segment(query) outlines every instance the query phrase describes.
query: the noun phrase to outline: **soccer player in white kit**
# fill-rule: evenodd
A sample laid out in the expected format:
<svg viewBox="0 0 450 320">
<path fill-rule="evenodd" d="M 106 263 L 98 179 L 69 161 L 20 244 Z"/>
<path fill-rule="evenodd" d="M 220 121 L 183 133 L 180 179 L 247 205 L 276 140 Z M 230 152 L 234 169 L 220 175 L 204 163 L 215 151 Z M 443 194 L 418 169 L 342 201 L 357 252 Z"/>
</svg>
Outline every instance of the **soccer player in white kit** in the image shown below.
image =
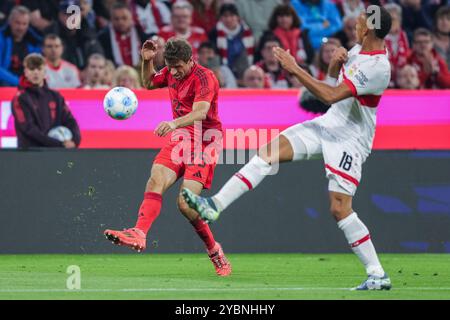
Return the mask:
<svg viewBox="0 0 450 320">
<path fill-rule="evenodd" d="M 383 269 L 378 258 L 368 230 L 352 207 L 352 201 L 361 177 L 362 165 L 371 152 L 375 130 L 377 106 L 383 92 L 388 86 L 391 75 L 391 69 L 384 41 L 384 37 L 389 33 L 391 26 L 391 15 L 381 6 L 370 6 L 367 12 L 359 16 L 356 28 L 359 43 L 348 52 L 343 48 L 339 48 L 333 58 L 328 74 L 337 80 L 335 87 L 314 79 L 297 65 L 294 56 L 280 48 L 274 48 L 274 53 L 284 68 L 298 78 L 300 82 L 318 98 L 331 106 L 327 113 L 310 121 L 295 125 L 285 130 L 267 146 L 260 149 L 257 155 L 227 182 L 217 194 L 210 198 L 202 198 L 185 189 L 181 193 L 190 207 L 196 210 L 205 221 L 212 222 L 218 219 L 220 213 L 247 191 L 256 187 L 270 172 L 274 163 L 323 158 L 326 175 L 329 180 L 329 193 L 331 204 L 331 212 L 354 252 L 365 267 L 368 277 L 356 290 L 390 290 L 391 281 Z"/>
</svg>

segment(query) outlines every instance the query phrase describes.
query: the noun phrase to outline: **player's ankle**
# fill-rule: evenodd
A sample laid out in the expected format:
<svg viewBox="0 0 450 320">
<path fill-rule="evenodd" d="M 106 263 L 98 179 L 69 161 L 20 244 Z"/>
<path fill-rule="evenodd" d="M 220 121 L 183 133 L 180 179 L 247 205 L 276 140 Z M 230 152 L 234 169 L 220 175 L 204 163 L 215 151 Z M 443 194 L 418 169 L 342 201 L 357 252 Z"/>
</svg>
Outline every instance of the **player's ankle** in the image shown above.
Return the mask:
<svg viewBox="0 0 450 320">
<path fill-rule="evenodd" d="M 216 211 L 221 212 L 225 209 L 224 208 L 220 201 L 214 196 L 210 198 L 208 198 L 208 201 L 210 204 Z"/>
<path fill-rule="evenodd" d="M 382 266 L 368 266 L 366 270 L 368 276 L 371 276 L 382 277 L 385 275 L 385 271 L 383 270 Z"/>
</svg>

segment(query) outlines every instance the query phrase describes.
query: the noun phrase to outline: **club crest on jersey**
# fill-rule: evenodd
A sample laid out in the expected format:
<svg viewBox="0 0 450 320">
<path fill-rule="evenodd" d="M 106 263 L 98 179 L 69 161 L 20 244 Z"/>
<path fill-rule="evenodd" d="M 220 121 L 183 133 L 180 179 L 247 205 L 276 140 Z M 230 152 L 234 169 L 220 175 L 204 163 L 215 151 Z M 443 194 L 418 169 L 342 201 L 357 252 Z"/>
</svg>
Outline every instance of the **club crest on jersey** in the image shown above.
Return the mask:
<svg viewBox="0 0 450 320">
<path fill-rule="evenodd" d="M 358 67 L 356 66 L 358 65 L 354 64 L 353 65 L 352 64 L 348 70 L 348 74 L 351 78 L 352 77 L 354 76 L 356 72 Z"/>
</svg>

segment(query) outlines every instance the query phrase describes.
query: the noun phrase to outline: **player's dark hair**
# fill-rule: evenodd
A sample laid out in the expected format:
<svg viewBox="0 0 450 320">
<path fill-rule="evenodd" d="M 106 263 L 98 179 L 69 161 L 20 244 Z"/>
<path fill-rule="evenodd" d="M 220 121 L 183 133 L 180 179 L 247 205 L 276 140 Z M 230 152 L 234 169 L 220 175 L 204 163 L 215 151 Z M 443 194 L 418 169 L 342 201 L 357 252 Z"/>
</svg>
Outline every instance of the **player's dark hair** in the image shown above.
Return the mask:
<svg viewBox="0 0 450 320">
<path fill-rule="evenodd" d="M 28 69 L 33 70 L 38 69 L 45 65 L 45 61 L 44 57 L 40 54 L 36 53 L 33 53 L 26 56 L 23 62 L 24 67 Z"/>
<path fill-rule="evenodd" d="M 186 40 L 179 38 L 170 38 L 165 45 L 164 55 L 164 59 L 170 64 L 174 64 L 181 60 L 186 63 L 191 59 L 192 55 L 192 48 L 190 44 Z"/>
<path fill-rule="evenodd" d="M 375 14 L 379 13 L 379 26 L 376 22 L 375 24 L 374 31 L 376 37 L 380 39 L 384 39 L 389 32 L 390 32 L 392 24 L 392 18 L 390 14 L 384 7 L 380 6 L 376 6 L 377 8 L 378 9 L 374 10 L 367 14 L 367 18 L 371 17 Z"/>
</svg>

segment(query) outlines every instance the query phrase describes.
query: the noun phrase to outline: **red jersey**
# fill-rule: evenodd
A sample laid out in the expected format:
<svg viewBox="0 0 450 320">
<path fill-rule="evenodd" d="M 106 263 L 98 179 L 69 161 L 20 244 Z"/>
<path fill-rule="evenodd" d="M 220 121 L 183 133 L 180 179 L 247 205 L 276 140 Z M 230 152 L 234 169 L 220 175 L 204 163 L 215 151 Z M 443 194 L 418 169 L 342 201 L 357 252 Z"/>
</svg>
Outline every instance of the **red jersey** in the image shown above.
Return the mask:
<svg viewBox="0 0 450 320">
<path fill-rule="evenodd" d="M 172 76 L 167 67 L 165 67 L 153 77 L 153 85 L 159 88 L 168 87 L 172 106 L 173 118 L 175 119 L 186 115 L 192 111 L 194 102 L 206 101 L 210 103 L 210 107 L 206 119 L 202 121 L 202 134 L 209 129 L 216 129 L 222 132 L 222 126 L 218 114 L 218 104 L 219 82 L 212 71 L 194 62 L 194 66 L 189 74 L 181 80 L 177 80 Z M 193 135 L 194 133 L 194 125 L 184 127 Z"/>
</svg>

